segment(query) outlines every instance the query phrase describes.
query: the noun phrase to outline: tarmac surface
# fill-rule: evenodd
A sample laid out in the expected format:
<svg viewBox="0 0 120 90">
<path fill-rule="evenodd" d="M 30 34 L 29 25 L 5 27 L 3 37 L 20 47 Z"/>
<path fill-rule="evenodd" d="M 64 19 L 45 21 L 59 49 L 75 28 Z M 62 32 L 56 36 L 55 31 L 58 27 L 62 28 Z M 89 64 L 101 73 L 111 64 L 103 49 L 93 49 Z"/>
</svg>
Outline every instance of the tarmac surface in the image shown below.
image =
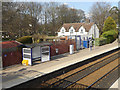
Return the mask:
<svg viewBox="0 0 120 90">
<path fill-rule="evenodd" d="M 60 69 L 76 63 L 79 62 L 83 61 L 87 59 L 103 53 L 118 48 L 118 42 L 116 41 L 110 44 L 105 44 L 107 45 L 93 47 L 91 51 L 90 52 L 89 48 L 80 50 L 79 51 L 75 51 L 75 53 L 71 55 L 68 53 L 63 54 L 55 56 L 53 56 L 51 61 L 46 62 L 42 63 L 39 61 L 35 62 L 33 66 L 24 66 L 20 64 L 18 65 L 11 66 L 0 71 L 0 76 L 2 76 L 2 88 L 9 88 L 11 87 L 27 81 L 41 76 L 46 74 Z M 113 86 L 112 88 L 116 87 L 117 86 Z"/>
</svg>

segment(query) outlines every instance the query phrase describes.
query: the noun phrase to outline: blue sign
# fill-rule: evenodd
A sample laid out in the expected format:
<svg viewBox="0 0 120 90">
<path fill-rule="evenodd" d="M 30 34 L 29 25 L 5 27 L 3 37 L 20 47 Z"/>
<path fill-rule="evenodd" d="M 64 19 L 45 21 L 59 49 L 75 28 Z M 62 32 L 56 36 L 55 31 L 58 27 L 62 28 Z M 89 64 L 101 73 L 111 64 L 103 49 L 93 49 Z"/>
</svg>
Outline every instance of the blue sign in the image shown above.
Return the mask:
<svg viewBox="0 0 120 90">
<path fill-rule="evenodd" d="M 5 57 L 7 57 L 6 53 L 4 56 Z"/>
</svg>

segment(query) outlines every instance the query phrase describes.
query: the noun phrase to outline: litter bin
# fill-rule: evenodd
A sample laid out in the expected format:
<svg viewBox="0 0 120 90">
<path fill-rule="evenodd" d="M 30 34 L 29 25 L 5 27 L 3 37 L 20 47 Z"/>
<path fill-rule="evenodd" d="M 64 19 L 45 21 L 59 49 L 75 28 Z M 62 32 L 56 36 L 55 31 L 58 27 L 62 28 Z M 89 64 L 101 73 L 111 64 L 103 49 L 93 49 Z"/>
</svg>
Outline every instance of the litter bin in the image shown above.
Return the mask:
<svg viewBox="0 0 120 90">
<path fill-rule="evenodd" d="M 28 60 L 24 60 L 23 59 L 22 64 L 28 66 Z"/>
<path fill-rule="evenodd" d="M 74 45 L 70 45 L 70 54 L 73 54 L 74 52 Z"/>
<path fill-rule="evenodd" d="M 84 48 L 88 48 L 88 41 L 83 41 L 83 46 Z"/>
</svg>

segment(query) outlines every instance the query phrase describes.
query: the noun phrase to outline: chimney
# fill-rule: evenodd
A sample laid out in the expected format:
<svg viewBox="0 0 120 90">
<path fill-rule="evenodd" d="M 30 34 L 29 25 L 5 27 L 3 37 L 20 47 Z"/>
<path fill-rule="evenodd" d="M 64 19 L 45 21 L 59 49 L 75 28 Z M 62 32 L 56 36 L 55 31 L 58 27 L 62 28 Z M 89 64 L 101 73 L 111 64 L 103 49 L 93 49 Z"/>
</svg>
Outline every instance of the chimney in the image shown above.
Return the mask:
<svg viewBox="0 0 120 90">
<path fill-rule="evenodd" d="M 90 19 L 88 18 L 86 18 L 85 22 L 88 23 L 90 23 Z"/>
</svg>

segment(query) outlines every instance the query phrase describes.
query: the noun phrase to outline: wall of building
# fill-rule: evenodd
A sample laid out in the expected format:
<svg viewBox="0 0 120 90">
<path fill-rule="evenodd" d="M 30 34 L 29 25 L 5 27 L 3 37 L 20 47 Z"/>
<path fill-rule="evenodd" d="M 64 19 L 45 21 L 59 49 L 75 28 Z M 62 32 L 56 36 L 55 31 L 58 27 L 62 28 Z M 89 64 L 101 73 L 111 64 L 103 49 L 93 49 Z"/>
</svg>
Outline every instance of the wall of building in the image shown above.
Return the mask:
<svg viewBox="0 0 120 90">
<path fill-rule="evenodd" d="M 3 67 L 5 67 L 13 65 L 18 64 L 22 62 L 22 52 L 18 50 L 16 51 L 6 52 L 2 53 L 2 59 Z"/>
<path fill-rule="evenodd" d="M 68 53 L 69 51 L 69 45 L 72 44 L 74 45 L 74 50 L 76 50 L 76 45 L 75 40 L 66 40 L 68 41 L 64 40 L 66 41 L 60 41 L 52 42 L 52 44 L 54 45 L 50 46 L 51 50 L 50 54 L 51 52 L 51 56 L 53 56 L 61 54 Z M 56 53 L 56 49 L 58 49 L 58 53 Z"/>
<path fill-rule="evenodd" d="M 75 30 L 72 26 L 69 31 L 69 32 L 66 32 L 65 28 L 63 26 L 60 31 L 59 33 L 58 31 L 58 36 L 69 36 L 82 35 L 80 36 L 86 35 L 84 36 L 90 35 L 90 36 L 94 34 L 94 32 L 97 39 L 98 37 L 99 39 L 99 30 L 97 26 L 95 25 L 93 25 L 89 31 L 90 32 L 86 32 L 85 28 L 83 26 L 79 28 L 78 32 L 75 32 Z M 74 32 L 72 33 L 71 34 L 70 31 L 72 28 Z M 83 30 L 83 33 L 81 33 L 81 30 Z M 63 29 L 64 33 L 62 31 Z M 94 31 L 95 29 L 95 32 Z"/>
<path fill-rule="evenodd" d="M 69 30 L 69 31 L 66 32 L 65 28 L 63 26 L 60 30 L 60 32 L 58 32 L 58 36 L 64 36 L 62 35 L 67 36 L 77 35 L 76 34 L 75 30 L 72 26 Z M 73 30 L 73 33 L 70 33 L 71 30 Z M 64 34 L 63 32 L 64 30 Z"/>
<path fill-rule="evenodd" d="M 93 25 L 89 31 L 89 35 L 94 35 L 95 33 L 95 38 L 99 38 L 99 30 L 97 26 L 95 25 Z"/>
</svg>

